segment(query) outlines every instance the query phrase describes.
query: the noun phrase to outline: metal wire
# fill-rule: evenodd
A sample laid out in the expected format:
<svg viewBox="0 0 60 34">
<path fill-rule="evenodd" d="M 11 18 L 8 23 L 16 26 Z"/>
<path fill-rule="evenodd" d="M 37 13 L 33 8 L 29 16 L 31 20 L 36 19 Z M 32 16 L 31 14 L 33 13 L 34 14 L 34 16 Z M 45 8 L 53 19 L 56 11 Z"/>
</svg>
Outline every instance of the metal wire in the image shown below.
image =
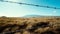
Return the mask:
<svg viewBox="0 0 60 34">
<path fill-rule="evenodd" d="M 27 5 L 39 7 L 51 8 L 54 9 L 60 9 L 60 8 L 54 7 L 46 6 L 38 5 L 32 4 L 24 3 L 18 2 L 8 1 L 0 0 L 1 2 L 5 2 L 14 3 L 18 4 Z"/>
</svg>

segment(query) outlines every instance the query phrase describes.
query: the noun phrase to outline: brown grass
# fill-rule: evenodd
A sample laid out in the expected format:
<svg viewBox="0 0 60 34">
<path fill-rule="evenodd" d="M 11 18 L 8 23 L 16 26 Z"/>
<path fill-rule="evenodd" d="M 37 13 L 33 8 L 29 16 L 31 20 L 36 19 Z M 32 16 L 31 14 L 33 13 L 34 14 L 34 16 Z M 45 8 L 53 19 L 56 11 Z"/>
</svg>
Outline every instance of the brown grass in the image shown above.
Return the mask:
<svg viewBox="0 0 60 34">
<path fill-rule="evenodd" d="M 46 18 L 47 17 L 43 18 L 39 17 L 41 18 L 22 18 L 10 17 L 0 17 L 0 34 L 60 34 L 60 18 L 55 18 L 57 17 L 51 18 L 53 17 L 48 17 Z"/>
</svg>

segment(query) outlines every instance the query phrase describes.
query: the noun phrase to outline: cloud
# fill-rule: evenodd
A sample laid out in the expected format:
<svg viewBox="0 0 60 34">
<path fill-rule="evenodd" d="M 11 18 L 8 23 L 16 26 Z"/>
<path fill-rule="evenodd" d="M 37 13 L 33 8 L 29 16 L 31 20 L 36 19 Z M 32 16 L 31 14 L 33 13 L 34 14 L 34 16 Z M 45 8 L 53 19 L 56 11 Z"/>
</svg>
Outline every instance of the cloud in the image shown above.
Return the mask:
<svg viewBox="0 0 60 34">
<path fill-rule="evenodd" d="M 54 10 L 53 13 L 54 13 L 58 12 Z"/>
</svg>

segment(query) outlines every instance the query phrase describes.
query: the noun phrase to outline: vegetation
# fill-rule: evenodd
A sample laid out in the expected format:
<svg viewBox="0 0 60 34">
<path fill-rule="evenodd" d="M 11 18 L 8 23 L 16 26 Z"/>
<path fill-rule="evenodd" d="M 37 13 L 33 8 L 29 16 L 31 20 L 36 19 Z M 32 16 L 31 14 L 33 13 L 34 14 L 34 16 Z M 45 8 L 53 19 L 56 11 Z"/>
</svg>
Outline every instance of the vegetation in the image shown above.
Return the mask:
<svg viewBox="0 0 60 34">
<path fill-rule="evenodd" d="M 60 18 L 53 17 L 55 18 L 50 17 L 46 18 L 47 17 L 43 18 L 45 17 L 41 18 L 42 17 L 34 18 L 22 18 L 16 17 L 18 18 L 14 17 L 8 17 L 2 16 L 4 17 L 0 17 L 0 34 L 60 34 Z"/>
</svg>

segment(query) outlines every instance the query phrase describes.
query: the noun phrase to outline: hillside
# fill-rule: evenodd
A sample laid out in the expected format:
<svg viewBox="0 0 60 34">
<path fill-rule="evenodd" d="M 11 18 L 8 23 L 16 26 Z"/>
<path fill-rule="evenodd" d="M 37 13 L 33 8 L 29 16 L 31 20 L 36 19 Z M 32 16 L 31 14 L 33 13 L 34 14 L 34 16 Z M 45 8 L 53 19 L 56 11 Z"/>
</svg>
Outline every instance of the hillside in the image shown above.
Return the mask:
<svg viewBox="0 0 60 34">
<path fill-rule="evenodd" d="M 60 16 L 50 16 L 38 15 L 26 15 L 22 17 L 27 18 L 60 18 Z"/>
<path fill-rule="evenodd" d="M 60 16 L 58 17 L 46 17 L 40 18 L 42 17 L 34 18 L 35 17 L 31 18 L 24 18 L 20 17 L 22 18 L 16 17 L 0 17 L 0 34 L 60 34 Z"/>
</svg>

